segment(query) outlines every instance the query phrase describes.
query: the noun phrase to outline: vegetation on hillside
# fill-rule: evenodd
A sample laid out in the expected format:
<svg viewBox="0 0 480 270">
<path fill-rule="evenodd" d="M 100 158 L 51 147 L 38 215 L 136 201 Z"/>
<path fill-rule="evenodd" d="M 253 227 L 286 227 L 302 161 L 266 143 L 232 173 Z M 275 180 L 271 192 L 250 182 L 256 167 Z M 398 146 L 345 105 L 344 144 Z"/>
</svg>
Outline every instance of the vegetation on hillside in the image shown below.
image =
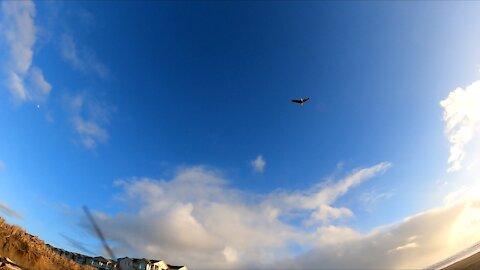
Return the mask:
<svg viewBox="0 0 480 270">
<path fill-rule="evenodd" d="M 59 255 L 46 246 L 44 242 L 36 237 L 27 233 L 20 227 L 7 224 L 4 219 L 0 217 L 0 257 L 7 257 L 9 258 L 18 265 L 25 269 L 38 270 L 63 270 L 67 269 L 72 270 L 94 270 L 94 268 L 86 266 L 82 266 Z"/>
</svg>

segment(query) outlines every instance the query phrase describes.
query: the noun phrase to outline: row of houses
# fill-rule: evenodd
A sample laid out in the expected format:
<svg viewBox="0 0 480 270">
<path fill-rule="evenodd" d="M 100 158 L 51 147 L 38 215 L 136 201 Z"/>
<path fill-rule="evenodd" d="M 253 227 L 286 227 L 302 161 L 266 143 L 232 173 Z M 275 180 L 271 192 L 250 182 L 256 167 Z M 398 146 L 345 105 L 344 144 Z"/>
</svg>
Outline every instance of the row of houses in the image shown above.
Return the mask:
<svg viewBox="0 0 480 270">
<path fill-rule="evenodd" d="M 92 266 L 100 270 L 118 270 L 116 269 L 125 270 L 188 270 L 187 266 L 176 266 L 167 264 L 164 260 L 152 260 L 143 258 L 141 259 L 125 257 L 115 260 L 107 259 L 101 256 L 92 257 L 77 253 L 64 250 L 47 244 L 48 247 L 58 254 L 66 258 L 74 261 L 79 264 L 84 265 Z"/>
</svg>

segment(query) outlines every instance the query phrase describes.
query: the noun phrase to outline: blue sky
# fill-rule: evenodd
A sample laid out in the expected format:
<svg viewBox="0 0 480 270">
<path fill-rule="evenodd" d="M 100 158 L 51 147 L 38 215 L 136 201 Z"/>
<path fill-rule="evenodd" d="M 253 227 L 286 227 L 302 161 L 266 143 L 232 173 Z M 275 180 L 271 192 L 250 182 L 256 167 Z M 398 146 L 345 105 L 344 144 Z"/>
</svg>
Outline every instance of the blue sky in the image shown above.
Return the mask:
<svg viewBox="0 0 480 270">
<path fill-rule="evenodd" d="M 478 110 L 480 55 L 480 28 L 477 18 L 479 3 L 277 2 L 133 2 L 9 2 L 2 2 L 0 52 L 1 65 L 0 118 L 0 212 L 8 221 L 25 227 L 28 231 L 59 247 L 80 251 L 67 238 L 75 239 L 97 254 L 103 251 L 86 226 L 80 207 L 86 204 L 93 210 L 119 255 L 157 257 L 196 268 L 209 267 L 276 266 L 287 257 L 289 263 L 311 262 L 302 267 L 318 266 L 314 258 L 332 258 L 331 266 L 350 268 L 324 251 L 344 248 L 353 242 L 361 246 L 394 231 L 399 239 L 388 240 L 364 266 L 423 267 L 480 239 L 476 233 L 450 236 L 469 241 L 432 245 L 423 244 L 444 234 L 440 229 L 431 235 L 417 228 L 429 228 L 429 214 L 454 221 L 449 228 L 477 221 L 477 209 L 471 206 L 479 197 L 463 193 L 477 190 Z M 291 99 L 311 97 L 304 107 L 291 103 Z M 474 213 L 454 219 L 451 215 L 470 211 Z M 413 259 L 415 254 L 423 254 L 423 259 Z M 362 258 L 360 248 L 354 255 Z"/>
</svg>

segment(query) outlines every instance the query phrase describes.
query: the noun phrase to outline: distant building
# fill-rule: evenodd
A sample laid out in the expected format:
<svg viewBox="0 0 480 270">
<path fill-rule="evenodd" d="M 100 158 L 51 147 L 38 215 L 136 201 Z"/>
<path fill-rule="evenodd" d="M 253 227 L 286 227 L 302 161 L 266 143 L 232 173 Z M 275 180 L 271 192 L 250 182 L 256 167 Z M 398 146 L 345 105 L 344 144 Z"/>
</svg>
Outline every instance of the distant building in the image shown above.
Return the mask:
<svg viewBox="0 0 480 270">
<path fill-rule="evenodd" d="M 150 260 L 150 269 L 148 270 L 168 270 L 168 264 L 162 260 Z"/>
<path fill-rule="evenodd" d="M 119 258 L 117 261 L 117 262 L 120 267 L 120 269 L 124 270 L 128 270 L 135 269 L 133 265 L 133 260 L 131 258 L 125 257 L 123 258 Z"/>
<path fill-rule="evenodd" d="M 118 259 L 118 263 L 121 269 L 124 270 L 167 270 L 169 269 L 167 263 L 162 260 L 149 260 L 144 258 L 140 259 L 134 259 L 126 257 Z"/>
<path fill-rule="evenodd" d="M 144 258 L 142 259 L 133 259 L 133 266 L 136 268 L 134 269 L 143 270 L 150 270 L 149 264 L 149 260 L 148 260 Z"/>
<path fill-rule="evenodd" d="M 118 269 L 125 270 L 188 270 L 187 266 L 178 266 L 168 265 L 165 261 L 161 260 L 151 260 L 143 258 L 141 259 L 125 257 L 121 258 L 117 260 L 110 260 L 103 257 L 102 256 L 92 257 L 77 253 L 71 252 L 61 249 L 55 247 L 47 244 L 50 249 L 56 253 L 79 264 L 91 266 L 96 268 L 99 270 L 114 270 Z"/>
</svg>

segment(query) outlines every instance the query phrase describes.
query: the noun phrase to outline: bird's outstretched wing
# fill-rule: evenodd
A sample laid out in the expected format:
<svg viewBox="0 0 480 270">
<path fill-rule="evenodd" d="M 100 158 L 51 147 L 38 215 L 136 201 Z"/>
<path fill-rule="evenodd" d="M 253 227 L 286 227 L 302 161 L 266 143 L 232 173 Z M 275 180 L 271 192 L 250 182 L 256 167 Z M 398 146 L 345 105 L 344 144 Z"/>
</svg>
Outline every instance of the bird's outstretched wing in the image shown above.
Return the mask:
<svg viewBox="0 0 480 270">
<path fill-rule="evenodd" d="M 302 103 L 302 101 L 300 100 L 290 100 L 293 102 L 298 103 Z"/>
<path fill-rule="evenodd" d="M 112 250 L 109 245 L 108 245 L 104 236 L 100 228 L 95 221 L 93 217 L 90 213 L 89 209 L 85 206 L 83 206 L 83 209 L 84 211 L 91 223 L 95 232 L 100 239 L 105 249 L 112 260 L 116 260 L 116 258 Z"/>
<path fill-rule="evenodd" d="M 311 99 L 309 98 L 305 98 L 304 97 L 303 102 L 306 102 Z"/>
</svg>

